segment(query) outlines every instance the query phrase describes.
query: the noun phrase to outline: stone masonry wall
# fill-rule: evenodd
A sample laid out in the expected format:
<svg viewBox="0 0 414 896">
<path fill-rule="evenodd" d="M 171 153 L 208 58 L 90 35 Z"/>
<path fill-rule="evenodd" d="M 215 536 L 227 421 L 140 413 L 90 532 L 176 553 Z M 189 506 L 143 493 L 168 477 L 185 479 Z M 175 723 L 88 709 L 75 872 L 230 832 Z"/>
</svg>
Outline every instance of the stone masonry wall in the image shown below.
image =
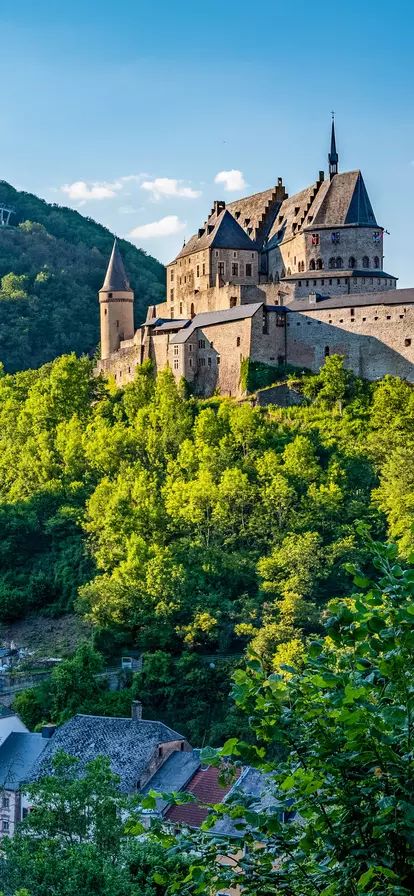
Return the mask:
<svg viewBox="0 0 414 896">
<path fill-rule="evenodd" d="M 314 310 L 287 313 L 287 362 L 296 366 L 303 366 L 316 372 L 320 369 L 327 353 L 344 355 L 346 365 L 358 375 L 373 380 L 390 373 L 414 382 L 414 305 L 397 305 L 391 306 L 375 305 L 364 307 L 350 308 L 323 310 L 316 306 Z"/>
</svg>

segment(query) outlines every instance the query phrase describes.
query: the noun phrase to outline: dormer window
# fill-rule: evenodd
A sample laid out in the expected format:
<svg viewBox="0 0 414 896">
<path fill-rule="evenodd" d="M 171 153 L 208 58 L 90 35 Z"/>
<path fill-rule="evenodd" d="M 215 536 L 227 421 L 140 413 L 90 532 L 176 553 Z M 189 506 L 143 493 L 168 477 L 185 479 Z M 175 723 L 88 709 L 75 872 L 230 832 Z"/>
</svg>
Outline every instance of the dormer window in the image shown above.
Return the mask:
<svg viewBox="0 0 414 896">
<path fill-rule="evenodd" d="M 283 215 L 280 215 L 278 220 L 278 224 L 281 225 L 283 223 L 284 217 Z"/>
<path fill-rule="evenodd" d="M 295 207 L 295 216 L 297 216 L 300 210 L 300 207 Z"/>
</svg>

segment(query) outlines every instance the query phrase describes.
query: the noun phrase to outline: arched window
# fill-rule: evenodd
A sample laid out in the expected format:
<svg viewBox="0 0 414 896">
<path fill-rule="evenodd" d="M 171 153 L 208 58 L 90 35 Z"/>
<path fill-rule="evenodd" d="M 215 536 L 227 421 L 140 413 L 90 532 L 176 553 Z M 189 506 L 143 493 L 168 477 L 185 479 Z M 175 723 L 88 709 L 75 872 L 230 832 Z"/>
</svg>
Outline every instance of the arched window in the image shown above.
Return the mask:
<svg viewBox="0 0 414 896">
<path fill-rule="evenodd" d="M 290 266 L 287 270 L 287 275 L 289 276 L 291 275 L 291 271 Z"/>
<path fill-rule="evenodd" d="M 335 269 L 336 265 L 336 261 L 335 258 L 331 257 L 329 261 L 329 268 L 331 269 Z"/>
<path fill-rule="evenodd" d="M 380 266 L 380 260 L 378 256 L 375 256 L 374 259 L 374 268 L 378 269 Z"/>
<path fill-rule="evenodd" d="M 325 346 L 324 352 L 324 356 L 327 357 L 328 357 L 330 353 L 330 349 L 329 346 Z"/>
<path fill-rule="evenodd" d="M 343 261 L 341 257 L 337 257 L 336 260 L 336 267 L 337 269 L 341 269 L 343 266 Z"/>
<path fill-rule="evenodd" d="M 237 347 L 241 346 L 240 345 L 240 337 L 237 337 L 236 342 Z"/>
<path fill-rule="evenodd" d="M 351 256 L 349 259 L 348 263 L 349 269 L 353 269 L 352 270 L 356 268 L 356 260 L 354 256 Z"/>
<path fill-rule="evenodd" d="M 369 258 L 366 256 L 364 256 L 362 260 L 363 268 L 368 269 L 369 267 Z"/>
<path fill-rule="evenodd" d="M 309 269 L 313 271 L 315 270 L 315 261 L 316 260 L 312 259 L 310 261 Z"/>
<path fill-rule="evenodd" d="M 194 303 L 191 303 L 190 316 L 192 318 L 194 318 L 195 314 L 194 305 Z"/>
<path fill-rule="evenodd" d="M 318 258 L 316 262 L 316 269 L 318 270 L 322 270 L 323 268 L 323 260 L 320 258 Z"/>
</svg>

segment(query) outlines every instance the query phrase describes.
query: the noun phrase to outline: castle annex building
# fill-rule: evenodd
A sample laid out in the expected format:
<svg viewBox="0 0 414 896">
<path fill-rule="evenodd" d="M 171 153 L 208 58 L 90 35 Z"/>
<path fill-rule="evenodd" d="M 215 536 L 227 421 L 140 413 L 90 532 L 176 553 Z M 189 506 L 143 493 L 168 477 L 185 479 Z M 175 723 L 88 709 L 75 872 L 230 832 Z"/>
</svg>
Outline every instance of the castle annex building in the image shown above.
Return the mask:
<svg viewBox="0 0 414 896">
<path fill-rule="evenodd" d="M 333 121 L 327 179 L 321 170 L 315 183 L 290 198 L 280 177 L 273 188 L 233 202 L 216 201 L 208 217 L 167 268 L 166 301 L 148 309 L 147 319 L 138 329 L 134 328 L 134 298 L 116 241 L 99 297 L 101 328 L 101 359 L 97 370 L 114 376 L 120 385 L 133 379 L 136 366 L 151 358 L 157 370 L 170 366 L 176 379 L 185 378 L 199 395 L 212 395 L 215 391 L 234 396 L 242 394 L 241 370 L 244 359 L 276 366 L 287 364 L 318 371 L 327 355 L 337 353 L 344 355 L 347 366 L 359 375 L 372 380 L 391 372 L 414 383 L 414 288 L 398 290 L 395 275 L 383 269 L 383 227 L 378 224 L 360 171 L 340 172 Z"/>
</svg>

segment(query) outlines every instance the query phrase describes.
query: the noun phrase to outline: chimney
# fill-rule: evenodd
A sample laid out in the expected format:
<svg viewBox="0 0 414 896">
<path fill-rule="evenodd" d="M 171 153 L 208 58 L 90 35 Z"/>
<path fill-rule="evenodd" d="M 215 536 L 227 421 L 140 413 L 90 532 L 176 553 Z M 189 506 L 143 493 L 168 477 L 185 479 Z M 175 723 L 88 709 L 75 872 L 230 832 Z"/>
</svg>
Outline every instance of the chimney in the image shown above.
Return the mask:
<svg viewBox="0 0 414 896">
<path fill-rule="evenodd" d="M 42 727 L 41 734 L 42 734 L 42 738 L 49 739 L 52 737 L 56 730 L 56 725 L 54 724 L 47 724 Z"/>
<path fill-rule="evenodd" d="M 141 701 L 137 700 L 133 700 L 131 706 L 131 716 L 132 720 L 137 721 L 142 720 L 142 705 Z"/>
</svg>

